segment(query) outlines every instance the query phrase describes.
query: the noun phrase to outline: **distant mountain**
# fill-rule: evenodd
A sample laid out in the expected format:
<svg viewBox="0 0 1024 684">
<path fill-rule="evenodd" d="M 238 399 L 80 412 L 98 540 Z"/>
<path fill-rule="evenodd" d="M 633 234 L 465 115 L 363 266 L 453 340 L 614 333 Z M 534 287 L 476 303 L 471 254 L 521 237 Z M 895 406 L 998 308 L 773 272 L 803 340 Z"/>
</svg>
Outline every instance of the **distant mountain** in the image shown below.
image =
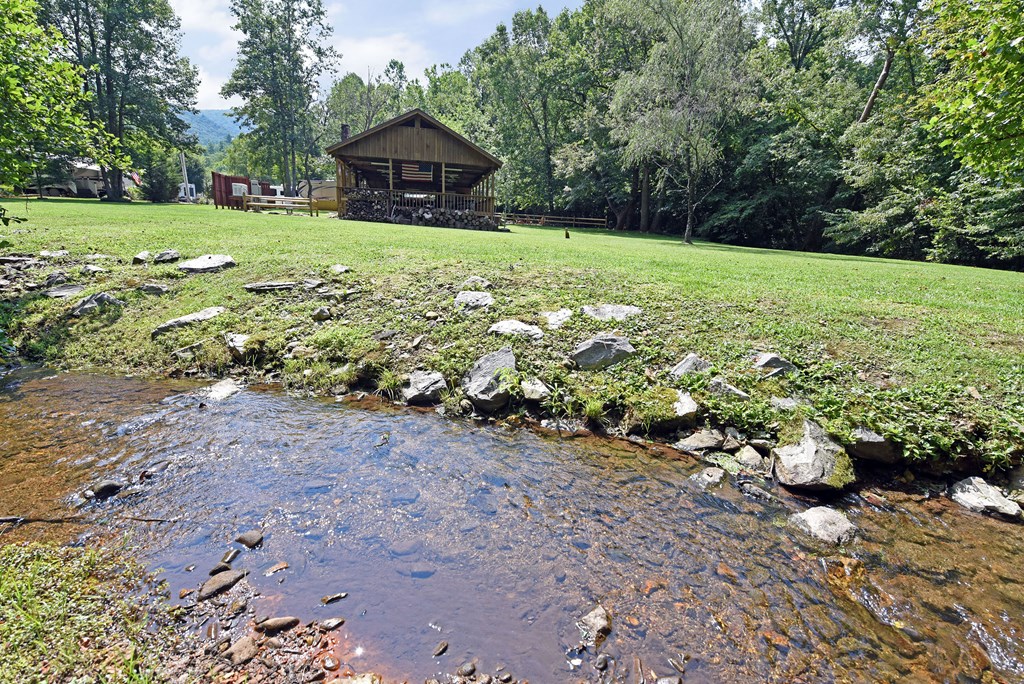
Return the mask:
<svg viewBox="0 0 1024 684">
<path fill-rule="evenodd" d="M 190 127 L 190 131 L 196 135 L 201 145 L 208 148 L 211 143 L 221 143 L 227 139 L 236 137 L 243 130 L 231 117 L 229 110 L 199 110 L 198 114 L 186 113 L 183 118 Z"/>
</svg>

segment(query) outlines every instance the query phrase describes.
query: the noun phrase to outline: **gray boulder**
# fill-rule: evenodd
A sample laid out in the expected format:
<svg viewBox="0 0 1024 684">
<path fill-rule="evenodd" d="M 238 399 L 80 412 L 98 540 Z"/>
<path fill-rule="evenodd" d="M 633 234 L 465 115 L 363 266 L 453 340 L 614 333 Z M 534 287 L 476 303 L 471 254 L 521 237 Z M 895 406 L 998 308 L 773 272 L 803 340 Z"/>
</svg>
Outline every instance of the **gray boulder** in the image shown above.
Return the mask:
<svg viewBox="0 0 1024 684">
<path fill-rule="evenodd" d="M 551 394 L 551 390 L 544 382 L 537 378 L 524 379 L 519 385 L 523 394 L 523 398 L 530 401 L 545 401 Z"/>
<path fill-rule="evenodd" d="M 766 474 L 770 472 L 771 468 L 771 464 L 755 447 L 748 445 L 741 447 L 735 455 L 735 461 L 744 469 L 757 474 Z"/>
<path fill-rule="evenodd" d="M 483 290 L 490 289 L 492 286 L 491 282 L 481 277 L 473 275 L 469 277 L 460 285 L 460 289 L 465 290 Z"/>
<path fill-rule="evenodd" d="M 101 308 L 114 306 L 121 307 L 124 303 L 107 292 L 101 292 L 89 296 L 79 301 L 73 308 L 71 312 L 71 316 L 78 317 Z"/>
<path fill-rule="evenodd" d="M 324 306 L 316 308 L 313 312 L 311 316 L 314 321 L 321 322 L 329 320 L 332 316 L 331 312 L 329 308 Z"/>
<path fill-rule="evenodd" d="M 487 292 L 473 291 L 460 291 L 455 298 L 455 305 L 457 309 L 469 311 L 487 307 L 494 303 L 494 297 Z"/>
<path fill-rule="evenodd" d="M 676 423 L 680 425 L 691 425 L 696 421 L 700 407 L 688 392 L 677 391 L 677 399 L 673 406 L 673 412 L 675 413 Z"/>
<path fill-rule="evenodd" d="M 851 542 L 856 537 L 856 528 L 843 513 L 829 507 L 821 506 L 811 508 L 801 513 L 789 516 L 789 522 L 804 533 L 821 541 L 835 545 Z"/>
<path fill-rule="evenodd" d="M 167 321 L 159 325 L 152 331 L 151 336 L 154 339 L 172 330 L 183 327 L 189 326 L 209 320 L 225 312 L 226 308 L 217 306 L 215 307 L 209 307 L 198 312 L 194 313 Z"/>
<path fill-rule="evenodd" d="M 231 256 L 227 255 L 213 254 L 207 254 L 182 263 L 177 268 L 186 273 L 207 273 L 220 271 L 237 265 Z"/>
<path fill-rule="evenodd" d="M 572 360 L 581 368 L 588 370 L 602 369 L 616 364 L 632 356 L 636 351 L 625 337 L 610 335 L 599 335 L 580 344 L 571 354 Z"/>
<path fill-rule="evenodd" d="M 409 378 L 409 386 L 402 390 L 403 399 L 409 404 L 426 404 L 433 403 L 439 400 L 441 392 L 446 389 L 447 385 L 444 376 L 439 372 L 414 371 Z"/>
<path fill-rule="evenodd" d="M 675 377 L 681 377 L 686 374 L 707 372 L 713 365 L 695 353 L 690 353 L 679 363 L 670 370 L 670 374 Z"/>
<path fill-rule="evenodd" d="M 511 398 L 512 375 L 516 369 L 516 359 L 510 346 L 480 357 L 462 380 L 462 386 L 468 398 L 477 409 L 488 412 L 503 408 Z"/>
<path fill-rule="evenodd" d="M 857 427 L 852 434 L 853 440 L 847 447 L 848 452 L 853 456 L 860 459 L 890 464 L 894 464 L 900 461 L 901 457 L 900 449 L 888 439 L 864 427 Z"/>
<path fill-rule="evenodd" d="M 150 252 L 146 251 L 143 251 L 133 256 L 131 264 L 136 265 L 142 265 L 147 263 L 150 257 Z"/>
<path fill-rule="evenodd" d="M 642 309 L 636 306 L 628 305 L 603 304 L 595 306 L 583 306 L 583 314 L 601 321 L 623 321 L 631 317 L 642 313 Z"/>
<path fill-rule="evenodd" d="M 154 263 L 171 263 L 180 259 L 180 254 L 177 250 L 169 249 L 170 250 L 165 250 L 157 254 L 153 259 Z"/>
<path fill-rule="evenodd" d="M 766 352 L 755 356 L 753 363 L 753 367 L 759 370 L 780 371 L 783 373 L 795 372 L 796 366 L 787 360 L 777 354 Z"/>
<path fill-rule="evenodd" d="M 712 449 L 720 449 L 725 441 L 725 435 L 720 431 L 713 429 L 706 429 L 698 431 L 683 439 L 676 442 L 673 446 L 678 449 L 689 452 L 695 452 Z"/>
<path fill-rule="evenodd" d="M 46 297 L 64 299 L 82 293 L 85 289 L 83 285 L 65 284 L 49 289 L 44 293 Z"/>
<path fill-rule="evenodd" d="M 249 335 L 234 333 L 225 333 L 224 338 L 225 344 L 230 354 L 235 361 L 243 361 L 246 354 L 245 346 L 251 336 Z"/>
<path fill-rule="evenodd" d="M 856 480 L 851 460 L 841 445 L 832 440 L 818 424 L 804 420 L 804 436 L 798 444 L 778 447 L 773 450 L 775 461 L 775 474 L 780 483 L 790 487 L 818 491 L 839 491 Z"/>
<path fill-rule="evenodd" d="M 718 485 L 725 479 L 727 473 L 724 469 L 717 467 L 706 467 L 699 472 L 689 477 L 689 479 L 697 484 L 702 489 Z"/>
<path fill-rule="evenodd" d="M 970 510 L 981 513 L 996 514 L 1013 518 L 1020 518 L 1022 514 L 1020 506 L 1007 498 L 997 489 L 979 477 L 969 477 L 954 484 L 950 491 L 951 498 L 959 504 Z"/>
<path fill-rule="evenodd" d="M 728 383 L 723 376 L 717 376 L 711 382 L 708 388 L 710 392 L 717 395 L 731 397 L 739 400 L 746 401 L 750 399 L 749 395 L 736 387 Z"/>
<path fill-rule="evenodd" d="M 551 329 L 558 329 L 569 320 L 570 320 L 573 314 L 572 310 L 565 308 L 563 308 L 556 311 L 544 311 L 540 312 L 540 316 L 544 318 L 547 324 L 547 327 Z"/>
<path fill-rule="evenodd" d="M 145 294 L 160 296 L 168 293 L 170 289 L 166 286 L 158 283 L 145 283 L 136 288 Z"/>
<path fill-rule="evenodd" d="M 517 320 L 502 320 L 490 326 L 488 333 L 506 336 L 523 337 L 536 341 L 542 339 L 544 335 L 542 331 L 539 327 L 527 324 Z"/>
</svg>

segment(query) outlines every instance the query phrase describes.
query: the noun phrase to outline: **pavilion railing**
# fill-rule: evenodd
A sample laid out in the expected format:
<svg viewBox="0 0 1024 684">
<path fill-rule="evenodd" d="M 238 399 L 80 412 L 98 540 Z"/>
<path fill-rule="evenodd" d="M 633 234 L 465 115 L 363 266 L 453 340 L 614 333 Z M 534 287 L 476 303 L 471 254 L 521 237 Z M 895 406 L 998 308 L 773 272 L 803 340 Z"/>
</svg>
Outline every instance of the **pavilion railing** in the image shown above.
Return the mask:
<svg viewBox="0 0 1024 684">
<path fill-rule="evenodd" d="M 495 197 L 483 195 L 410 190 L 392 190 L 346 187 L 341 189 L 339 200 L 343 202 L 386 202 L 388 211 L 395 207 L 412 208 L 432 207 L 474 212 L 480 214 L 495 215 Z"/>
</svg>

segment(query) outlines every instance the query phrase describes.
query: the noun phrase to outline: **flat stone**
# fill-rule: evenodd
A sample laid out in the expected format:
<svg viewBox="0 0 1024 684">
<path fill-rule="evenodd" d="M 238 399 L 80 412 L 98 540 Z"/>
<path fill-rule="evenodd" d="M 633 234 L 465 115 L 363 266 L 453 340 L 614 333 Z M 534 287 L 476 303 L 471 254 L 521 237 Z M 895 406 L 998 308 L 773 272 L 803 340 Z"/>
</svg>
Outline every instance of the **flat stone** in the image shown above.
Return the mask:
<svg viewBox="0 0 1024 684">
<path fill-rule="evenodd" d="M 209 307 L 200 311 L 167 321 L 156 328 L 152 331 L 151 336 L 154 339 L 172 330 L 183 327 L 189 326 L 209 320 L 225 312 L 226 308 L 218 306 L 213 307 Z"/>
<path fill-rule="evenodd" d="M 426 404 L 438 402 L 441 394 L 448 386 L 443 375 L 437 372 L 421 371 L 414 371 L 409 378 L 409 386 L 402 389 L 403 400 L 410 404 Z"/>
<path fill-rule="evenodd" d="M 750 395 L 746 393 L 734 386 L 728 383 L 724 377 L 718 376 L 712 380 L 708 387 L 709 391 L 720 396 L 726 396 L 745 401 L 750 399 Z"/>
<path fill-rule="evenodd" d="M 675 423 L 682 425 L 691 425 L 696 421 L 699 410 L 699 406 L 689 393 L 677 390 L 677 399 L 673 406 L 673 411 L 676 418 Z"/>
<path fill-rule="evenodd" d="M 597 605 L 593 610 L 579 620 L 577 624 L 581 635 L 581 642 L 588 647 L 597 647 L 610 634 L 612 626 L 612 615 L 603 606 Z"/>
<path fill-rule="evenodd" d="M 66 298 L 77 295 L 83 292 L 86 288 L 82 285 L 68 284 L 52 288 L 43 293 L 50 298 Z"/>
<path fill-rule="evenodd" d="M 240 392 L 242 388 L 237 381 L 229 378 L 218 382 L 205 389 L 208 399 L 212 401 L 221 401 Z"/>
<path fill-rule="evenodd" d="M 856 480 L 851 460 L 841 445 L 830 439 L 823 429 L 814 422 L 804 420 L 804 436 L 798 444 L 777 447 L 772 451 L 775 458 L 775 474 L 780 483 L 790 487 L 818 491 L 839 491 Z"/>
<path fill-rule="evenodd" d="M 148 263 L 151 255 L 149 251 L 143 251 L 133 256 L 131 264 L 136 265 L 142 265 Z"/>
<path fill-rule="evenodd" d="M 689 477 L 690 480 L 695 482 L 702 489 L 718 485 L 724 480 L 727 474 L 724 469 L 717 467 L 706 467 L 699 472 Z"/>
<path fill-rule="evenodd" d="M 124 486 L 122 482 L 111 480 L 106 480 L 97 483 L 85 493 L 85 497 L 91 499 L 101 500 L 109 498 L 119 493 Z"/>
<path fill-rule="evenodd" d="M 602 321 L 623 321 L 633 316 L 639 315 L 643 312 L 639 307 L 628 305 L 602 304 L 594 306 L 587 305 L 582 308 L 584 315 Z"/>
<path fill-rule="evenodd" d="M 69 251 L 64 249 L 59 250 L 43 250 L 40 252 L 40 256 L 46 258 L 60 258 L 69 256 Z"/>
<path fill-rule="evenodd" d="M 256 630 L 269 634 L 273 634 L 292 629 L 300 624 L 299 618 L 292 616 L 287 616 L 283 617 L 276 617 L 267 619 L 261 622 L 256 625 Z"/>
<path fill-rule="evenodd" d="M 982 477 L 969 477 L 954 484 L 950 491 L 951 498 L 959 504 L 970 510 L 981 513 L 996 514 L 1013 518 L 1021 517 L 1022 511 L 1019 505 L 1005 497 L 999 490 L 986 482 Z"/>
<path fill-rule="evenodd" d="M 332 631 L 345 624 L 345 619 L 340 617 L 333 618 L 328 618 L 320 620 L 318 623 L 321 629 L 325 631 Z"/>
<path fill-rule="evenodd" d="M 55 271 L 46 277 L 43 283 L 43 287 L 50 288 L 63 284 L 67 282 L 67 274 L 62 271 Z"/>
<path fill-rule="evenodd" d="M 265 282 L 259 282 L 247 284 L 243 286 L 246 291 L 256 293 L 292 290 L 299 286 L 299 283 L 294 281 L 269 281 Z"/>
<path fill-rule="evenodd" d="M 259 648 L 255 640 L 251 635 L 245 635 L 232 644 L 228 649 L 224 651 L 223 656 L 231 661 L 232 665 L 237 666 L 242 665 L 250 661 L 257 656 L 259 652 Z"/>
<path fill-rule="evenodd" d="M 503 408 L 511 398 L 511 376 L 516 369 L 516 358 L 510 346 L 479 358 L 463 379 L 462 386 L 468 398 L 477 409 L 488 412 Z"/>
<path fill-rule="evenodd" d="M 853 430 L 851 443 L 847 445 L 848 452 L 855 458 L 889 464 L 895 464 L 901 460 L 901 451 L 893 442 L 865 427 L 858 427 Z"/>
<path fill-rule="evenodd" d="M 674 448 L 689 452 L 697 452 L 710 449 L 720 449 L 725 441 L 725 435 L 717 429 L 704 429 L 696 432 L 674 444 Z"/>
<path fill-rule="evenodd" d="M 246 344 L 250 338 L 250 335 L 235 333 L 225 333 L 224 336 L 225 345 L 232 357 L 236 361 L 243 361 L 246 355 Z"/>
<path fill-rule="evenodd" d="M 109 272 L 108 270 L 94 265 L 89 264 L 81 267 L 80 272 L 83 275 L 87 276 L 100 274 Z"/>
<path fill-rule="evenodd" d="M 215 596 L 231 588 L 247 574 L 247 570 L 231 570 L 214 575 L 203 584 L 198 593 L 198 601 L 206 600 Z"/>
<path fill-rule="evenodd" d="M 173 351 L 172 351 L 170 356 L 182 360 L 188 360 L 194 358 L 195 355 L 204 348 L 204 343 L 201 341 Z"/>
<path fill-rule="evenodd" d="M 536 341 L 542 339 L 544 335 L 542 331 L 539 327 L 527 324 L 517 320 L 503 320 L 494 324 L 489 328 L 488 332 L 492 334 L 519 337 L 524 337 Z"/>
<path fill-rule="evenodd" d="M 571 309 L 563 308 L 556 311 L 542 311 L 539 315 L 544 318 L 549 329 L 558 329 L 572 318 L 573 314 Z"/>
<path fill-rule="evenodd" d="M 75 317 L 79 317 L 87 313 L 106 307 L 120 307 L 125 304 L 107 292 L 101 292 L 89 296 L 79 301 L 72 309 L 71 315 Z"/>
<path fill-rule="evenodd" d="M 802 532 L 817 539 L 833 545 L 838 545 L 852 541 L 856 535 L 856 528 L 843 513 L 832 508 L 823 506 L 811 508 L 801 513 L 789 516 L 789 521 Z"/>
<path fill-rule="evenodd" d="M 179 264 L 178 269 L 186 273 L 205 273 L 216 272 L 228 268 L 236 266 L 236 263 L 231 256 L 218 254 L 207 254 Z"/>
<path fill-rule="evenodd" d="M 165 285 L 157 283 L 145 283 L 137 287 L 137 290 L 149 295 L 161 296 L 169 292 L 169 287 Z"/>
<path fill-rule="evenodd" d="M 262 544 L 264 538 L 262 530 L 254 529 L 241 534 L 234 540 L 250 549 L 252 549 Z"/>
<path fill-rule="evenodd" d="M 347 266 L 339 264 L 330 266 L 330 271 L 332 274 L 339 275 L 351 272 L 351 268 Z"/>
<path fill-rule="evenodd" d="M 481 277 L 473 275 L 467 278 L 460 286 L 460 290 L 483 290 L 490 289 L 492 286 L 491 282 Z"/>
<path fill-rule="evenodd" d="M 695 353 L 691 353 L 686 356 L 675 366 L 670 370 L 670 374 L 674 377 L 681 377 L 688 374 L 703 373 L 712 368 L 712 364 L 699 356 Z"/>
<path fill-rule="evenodd" d="M 620 362 L 632 356 L 636 351 L 625 337 L 610 335 L 600 335 L 580 344 L 571 354 L 572 360 L 581 368 L 588 370 L 604 369 Z"/>
<path fill-rule="evenodd" d="M 764 352 L 756 355 L 753 361 L 753 368 L 760 370 L 768 370 L 772 371 L 777 370 L 787 373 L 796 371 L 796 366 L 776 353 Z"/>
<path fill-rule="evenodd" d="M 180 259 L 180 253 L 176 250 L 170 249 L 159 252 L 153 259 L 154 263 L 171 263 Z"/>
<path fill-rule="evenodd" d="M 521 381 L 520 386 L 524 399 L 531 401 L 545 401 L 551 394 L 551 390 L 547 385 L 537 378 L 531 378 Z"/>
<path fill-rule="evenodd" d="M 469 311 L 487 307 L 494 303 L 494 297 L 487 292 L 473 291 L 460 291 L 455 298 L 455 305 L 457 309 Z"/>
</svg>

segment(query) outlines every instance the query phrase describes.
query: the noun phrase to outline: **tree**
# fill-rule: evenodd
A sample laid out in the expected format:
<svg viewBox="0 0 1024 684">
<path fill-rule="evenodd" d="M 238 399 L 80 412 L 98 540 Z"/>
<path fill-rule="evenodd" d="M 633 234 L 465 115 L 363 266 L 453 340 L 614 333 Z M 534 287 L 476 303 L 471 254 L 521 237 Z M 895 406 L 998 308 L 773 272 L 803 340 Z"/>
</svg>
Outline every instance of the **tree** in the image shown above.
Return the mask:
<svg viewBox="0 0 1024 684">
<path fill-rule="evenodd" d="M 154 142 L 175 147 L 189 146 L 195 142 L 188 135 L 188 126 L 179 114 L 194 108 L 199 73 L 180 53 L 180 22 L 167 0 L 43 0 L 43 16 L 46 23 L 59 29 L 69 42 L 64 56 L 85 69 L 85 89 L 92 96 L 84 103 L 86 114 L 117 144 L 117 149 L 129 155 L 146 148 Z M 103 169 L 108 199 L 120 199 L 124 194 L 123 180 L 126 160 Z"/>
<path fill-rule="evenodd" d="M 614 135 L 625 144 L 624 158 L 645 170 L 656 164 L 683 192 L 686 220 L 683 240 L 690 243 L 695 227 L 696 210 L 715 186 L 714 173 L 721 154 L 721 135 L 724 125 L 738 109 L 746 91 L 742 60 L 748 35 L 739 6 L 732 0 L 631 0 L 617 6 L 622 21 L 628 24 L 654 27 L 659 36 L 646 61 L 635 74 L 624 75 L 616 84 L 612 110 L 616 120 Z"/>
<path fill-rule="evenodd" d="M 1019 0 L 988 0 L 981 2 L 966 0 L 935 0 L 932 6 L 933 18 L 925 31 L 924 42 L 941 62 L 942 68 L 934 85 L 928 89 L 924 103 L 932 108 L 929 126 L 942 137 L 942 145 L 950 147 L 959 158 L 978 171 L 996 176 L 1021 178 L 1024 173 L 1024 13 Z"/>
<path fill-rule="evenodd" d="M 319 76 L 333 69 L 339 55 L 325 42 L 332 32 L 321 0 L 232 0 L 231 9 L 236 21 L 234 28 L 244 35 L 239 44 L 236 66 L 221 92 L 224 97 L 240 96 L 245 102 L 232 113 L 249 128 L 252 141 L 276 158 L 285 186 L 293 194 L 299 179 L 299 158 L 309 154 L 314 144 L 315 117 L 313 107 L 317 97 Z"/>
<path fill-rule="evenodd" d="M 37 4 L 32 0 L 0 0 L 0 134 L 0 185 L 22 184 L 33 174 L 49 163 L 53 156 L 96 156 L 106 159 L 109 152 L 100 145 L 103 141 L 82 114 L 90 99 L 83 91 L 83 69 L 59 57 L 67 45 L 54 29 L 40 26 L 36 18 Z"/>
</svg>

